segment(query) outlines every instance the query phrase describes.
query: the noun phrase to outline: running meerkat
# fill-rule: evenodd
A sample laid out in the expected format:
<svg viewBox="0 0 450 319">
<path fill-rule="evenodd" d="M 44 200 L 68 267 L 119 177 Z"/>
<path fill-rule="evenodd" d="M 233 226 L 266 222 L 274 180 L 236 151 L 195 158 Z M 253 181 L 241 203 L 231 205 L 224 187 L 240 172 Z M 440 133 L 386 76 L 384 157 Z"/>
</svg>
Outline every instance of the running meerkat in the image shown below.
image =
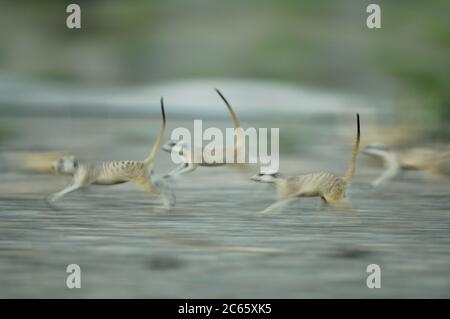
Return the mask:
<svg viewBox="0 0 450 319">
<path fill-rule="evenodd" d="M 1 160 L 5 159 L 8 165 L 7 166 L 11 167 L 13 170 L 36 174 L 56 174 L 52 166 L 55 161 L 70 153 L 64 151 L 28 150 L 5 150 L 2 155 L 3 155 Z"/>
<path fill-rule="evenodd" d="M 431 148 L 413 148 L 401 150 L 395 150 L 389 145 L 381 143 L 371 143 L 362 149 L 361 152 L 370 156 L 376 157 L 382 160 L 385 170 L 380 176 L 371 183 L 372 187 L 377 187 L 393 178 L 403 171 L 414 170 L 428 171 L 434 175 L 439 176 L 444 174 L 440 166 L 450 159 L 450 148 L 439 150 Z"/>
<path fill-rule="evenodd" d="M 113 185 L 131 182 L 144 191 L 156 196 L 161 196 L 165 207 L 171 207 L 174 203 L 175 199 L 172 193 L 168 193 L 163 182 L 156 183 L 152 182 L 153 171 L 151 168 L 162 140 L 166 126 L 166 120 L 163 97 L 160 102 L 161 105 L 162 121 L 161 128 L 149 155 L 144 161 L 116 161 L 106 162 L 99 164 L 82 164 L 73 156 L 65 156 L 55 161 L 53 167 L 56 172 L 69 174 L 73 176 L 71 184 L 59 192 L 50 195 L 47 199 L 50 204 L 54 203 L 63 196 L 84 187 L 92 184 L 97 185 Z"/>
<path fill-rule="evenodd" d="M 278 192 L 278 200 L 273 204 L 261 212 L 266 214 L 276 209 L 280 209 L 292 202 L 302 197 L 320 197 L 325 204 L 336 207 L 347 207 L 346 189 L 350 186 L 356 167 L 356 160 L 359 149 L 360 139 L 360 121 L 359 114 L 357 114 L 357 133 L 348 170 L 344 176 L 342 177 L 326 172 L 320 172 L 297 176 L 284 177 L 277 172 L 262 172 L 253 176 L 251 180 L 264 183 L 274 183 Z"/>
<path fill-rule="evenodd" d="M 227 148 L 222 151 L 223 159 L 220 163 L 216 162 L 209 158 L 204 157 L 203 151 L 200 147 L 195 150 L 188 145 L 182 142 L 174 140 L 170 140 L 162 146 L 162 150 L 170 153 L 175 151 L 182 163 L 165 176 L 171 178 L 192 172 L 199 166 L 210 167 L 222 166 L 232 164 L 240 168 L 247 168 L 247 164 L 233 163 L 227 163 L 226 158 Z M 239 152 L 245 151 L 242 147 L 242 130 L 239 119 L 230 104 L 221 92 L 218 89 L 214 89 L 225 103 L 230 113 L 234 128 L 237 133 L 237 139 L 233 149 L 233 158 L 235 159 Z"/>
</svg>

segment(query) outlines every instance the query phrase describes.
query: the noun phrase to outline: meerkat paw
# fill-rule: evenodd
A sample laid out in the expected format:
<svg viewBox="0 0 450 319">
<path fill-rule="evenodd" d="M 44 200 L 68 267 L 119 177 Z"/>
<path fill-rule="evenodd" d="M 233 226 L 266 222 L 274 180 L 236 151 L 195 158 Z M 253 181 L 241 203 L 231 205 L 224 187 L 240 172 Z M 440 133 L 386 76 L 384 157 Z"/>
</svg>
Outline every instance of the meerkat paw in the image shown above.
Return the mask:
<svg viewBox="0 0 450 319">
<path fill-rule="evenodd" d="M 54 210 L 58 211 L 60 210 L 56 205 L 55 207 L 55 203 L 57 199 L 57 198 L 55 194 L 53 194 L 46 197 L 45 200 L 48 206 Z"/>
<path fill-rule="evenodd" d="M 157 180 L 154 182 L 155 186 L 159 189 L 162 201 L 165 208 L 170 208 L 174 206 L 176 201 L 176 197 L 173 191 L 169 185 L 169 181 L 163 177 L 162 179 Z"/>
<path fill-rule="evenodd" d="M 371 181 L 370 186 L 372 189 L 378 188 L 378 187 L 380 184 L 381 183 L 374 181 L 376 182 L 372 182 Z"/>
<path fill-rule="evenodd" d="M 269 207 L 263 210 L 258 212 L 258 215 L 267 215 L 274 212 L 273 208 L 272 210 L 271 207 Z"/>
<path fill-rule="evenodd" d="M 169 209 L 175 206 L 176 200 L 176 198 L 173 192 L 170 192 L 166 193 L 162 193 L 161 196 L 163 203 L 164 208 Z"/>
<path fill-rule="evenodd" d="M 46 197 L 46 201 L 49 203 L 53 203 L 56 202 L 57 198 L 58 200 L 58 196 L 56 194 L 52 194 Z"/>
</svg>

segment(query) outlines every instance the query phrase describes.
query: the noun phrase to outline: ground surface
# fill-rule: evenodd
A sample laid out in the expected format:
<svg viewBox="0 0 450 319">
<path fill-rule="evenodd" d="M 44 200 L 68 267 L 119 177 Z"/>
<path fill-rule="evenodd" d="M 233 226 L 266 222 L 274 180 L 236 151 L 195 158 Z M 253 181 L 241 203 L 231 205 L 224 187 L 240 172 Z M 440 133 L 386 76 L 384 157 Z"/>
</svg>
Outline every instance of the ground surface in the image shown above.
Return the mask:
<svg viewBox="0 0 450 319">
<path fill-rule="evenodd" d="M 363 298 L 392 297 L 450 297 L 450 212 L 449 181 L 432 179 L 420 174 L 406 174 L 380 190 L 371 190 L 367 185 L 380 169 L 361 156 L 355 181 L 349 192 L 353 207 L 353 212 L 320 211 L 318 199 L 303 199 L 280 214 L 262 217 L 255 214 L 272 203 L 276 196 L 271 188 L 247 180 L 251 174 L 227 168 L 201 169 L 178 181 L 175 187 L 177 206 L 169 212 L 162 209 L 158 199 L 150 198 L 127 184 L 110 187 L 95 187 L 68 196 L 59 203 L 61 211 L 51 210 L 43 199 L 48 193 L 58 190 L 68 182 L 66 178 L 26 173 L 11 169 L 10 163 L 2 160 L 0 169 L 0 297 L 106 297 L 257 298 L 350 297 Z M 45 147 L 74 150 L 86 159 L 140 159 L 146 156 L 159 122 L 146 120 L 87 119 L 79 118 L 53 120 L 46 118 L 2 118 L 2 124 L 21 128 L 23 133 L 3 141 L 1 156 L 5 156 L 9 148 Z M 291 174 L 326 168 L 337 173 L 346 169 L 351 143 L 335 142 L 332 129 L 325 127 L 317 144 L 301 146 L 302 153 L 291 152 L 282 157 L 281 170 Z M 78 263 L 82 270 L 82 288 L 69 290 L 65 285 L 67 264 Z M 380 265 L 382 272 L 382 289 L 366 288 L 366 267 L 373 263 Z M 168 154 L 160 152 L 155 169 L 158 175 L 174 167 Z"/>
</svg>

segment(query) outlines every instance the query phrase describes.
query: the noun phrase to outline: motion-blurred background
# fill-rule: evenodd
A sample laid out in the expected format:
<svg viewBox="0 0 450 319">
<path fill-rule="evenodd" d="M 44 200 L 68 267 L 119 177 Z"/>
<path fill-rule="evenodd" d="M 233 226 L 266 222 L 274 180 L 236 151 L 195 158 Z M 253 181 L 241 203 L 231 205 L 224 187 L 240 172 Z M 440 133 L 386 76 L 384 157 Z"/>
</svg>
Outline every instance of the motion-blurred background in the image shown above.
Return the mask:
<svg viewBox="0 0 450 319">
<path fill-rule="evenodd" d="M 143 95 L 132 90 L 138 88 L 144 91 L 156 86 L 164 93 L 160 86 L 175 85 L 177 93 L 184 95 L 176 103 L 195 104 L 201 102 L 189 88 L 200 81 L 202 90 L 225 81 L 247 80 L 256 85 L 269 82 L 279 86 L 263 87 L 263 91 L 275 94 L 289 87 L 322 89 L 336 93 L 364 96 L 362 103 L 376 107 L 384 106 L 399 113 L 396 120 L 415 121 L 413 125 L 429 125 L 433 130 L 433 134 L 448 136 L 447 125 L 450 118 L 449 92 L 450 72 L 450 38 L 448 21 L 449 3 L 444 0 L 377 1 L 382 11 L 382 29 L 370 29 L 366 28 L 366 7 L 371 1 L 344 0 L 340 1 L 261 0 L 255 1 L 158 0 L 146 1 L 79 1 L 82 11 L 82 30 L 70 29 L 65 27 L 67 1 L 2 1 L 0 15 L 0 93 L 1 112 L 17 112 L 20 107 L 34 107 L 32 111 L 44 110 L 52 105 L 59 110 L 71 104 L 83 104 L 85 108 L 94 109 L 93 104 L 113 104 L 103 96 L 118 91 L 123 92 L 120 101 L 121 108 L 130 110 Z M 294 103 L 299 111 L 309 107 L 308 98 L 299 96 Z M 257 95 L 250 93 L 251 97 L 241 103 L 241 109 L 258 104 Z M 283 107 L 284 98 L 276 98 L 267 108 Z M 238 85 L 235 91 L 244 94 L 256 86 Z M 308 91 L 311 98 L 321 99 L 319 91 Z M 100 96 L 88 98 L 93 93 L 104 94 Z"/>
<path fill-rule="evenodd" d="M 362 114 L 362 144 L 378 141 L 399 147 L 445 145 L 450 139 L 450 55 L 449 0 L 395 0 L 244 0 L 26 1 L 0 1 L 0 248 L 0 297 L 361 297 L 422 297 L 449 296 L 448 182 L 410 174 L 391 183 L 386 192 L 369 190 L 368 185 L 382 170 L 360 154 L 355 182 L 350 191 L 357 214 L 350 216 L 352 226 L 342 228 L 328 225 L 337 215 L 317 216 L 315 199 L 306 199 L 276 218 L 256 218 L 253 214 L 273 202 L 275 193 L 250 183 L 249 176 L 221 168 L 210 171 L 200 169 L 180 180 L 175 189 L 179 203 L 171 213 L 158 211 L 158 200 L 148 198 L 127 185 L 72 194 L 62 201 L 63 212 L 52 211 L 42 199 L 65 186 L 68 179 L 46 175 L 49 161 L 64 152 L 74 153 L 83 160 L 144 159 L 160 127 L 159 97 L 164 94 L 170 129 L 181 126 L 192 128 L 192 119 L 206 119 L 211 126 L 230 127 L 229 113 L 212 89 L 217 86 L 231 102 L 245 127 L 280 127 L 281 172 L 296 174 L 321 169 L 344 173 L 355 133 L 355 111 Z M 80 263 L 86 289 L 70 291 L 64 287 L 66 264 Z M 368 290 L 365 285 L 365 266 L 375 262 L 382 265 L 384 290 Z M 81 6 L 81 30 L 66 28 L 66 6 L 73 1 Z M 367 7 L 371 3 L 380 4 L 382 29 L 367 29 Z M 162 174 L 174 168 L 167 153 L 159 153 L 155 172 Z"/>
</svg>

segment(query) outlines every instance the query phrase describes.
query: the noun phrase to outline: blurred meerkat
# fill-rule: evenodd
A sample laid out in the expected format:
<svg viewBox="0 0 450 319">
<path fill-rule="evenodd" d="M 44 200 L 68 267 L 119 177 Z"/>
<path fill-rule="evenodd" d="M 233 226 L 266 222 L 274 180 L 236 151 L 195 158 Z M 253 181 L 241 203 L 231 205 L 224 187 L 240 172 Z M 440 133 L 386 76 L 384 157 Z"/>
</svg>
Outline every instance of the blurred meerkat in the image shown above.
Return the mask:
<svg viewBox="0 0 450 319">
<path fill-rule="evenodd" d="M 14 151 L 6 151 L 4 155 L 6 161 L 10 163 L 9 165 L 12 169 L 17 170 L 23 171 L 28 173 L 45 174 L 55 174 L 52 165 L 54 161 L 68 154 L 68 152 L 58 151 L 44 151 L 22 150 L 17 151 L 13 150 Z"/>
<path fill-rule="evenodd" d="M 370 184 L 374 187 L 377 187 L 386 182 L 392 179 L 402 171 L 413 170 L 418 170 L 427 171 L 435 175 L 444 175 L 441 166 L 450 159 L 450 148 L 443 150 L 439 150 L 431 148 L 413 148 L 401 150 L 395 150 L 389 145 L 381 143 L 371 143 L 362 149 L 362 153 L 381 159 L 385 169 L 383 173 L 375 180 Z"/>
<path fill-rule="evenodd" d="M 73 177 L 71 184 L 59 192 L 53 194 L 48 197 L 49 203 L 53 203 L 68 193 L 73 192 L 91 184 L 100 185 L 114 185 L 129 182 L 131 182 L 144 191 L 156 196 L 161 196 L 165 207 L 169 207 L 173 205 L 175 200 L 173 194 L 169 194 L 161 181 L 156 185 L 152 182 L 151 177 L 153 173 L 151 169 L 161 142 L 166 126 L 166 119 L 163 98 L 161 98 L 161 105 L 162 121 L 161 128 L 149 155 L 144 161 L 117 161 L 105 162 L 101 164 L 82 164 L 73 156 L 65 156 L 54 162 L 54 170 L 59 173 L 64 173 L 71 174 Z"/>
<path fill-rule="evenodd" d="M 162 145 L 162 149 L 167 152 L 176 152 L 182 162 L 181 164 L 166 175 L 166 177 L 176 177 L 194 171 L 199 166 L 211 167 L 227 165 L 228 164 L 232 164 L 239 168 L 244 169 L 248 168 L 247 164 L 233 163 L 226 163 L 226 157 L 227 149 L 222 150 L 223 158 L 222 162 L 218 163 L 209 158 L 205 158 L 201 147 L 197 147 L 194 151 L 195 145 L 192 149 L 190 146 L 179 141 L 171 140 Z M 237 133 L 237 139 L 233 149 L 233 158 L 236 158 L 237 154 L 243 150 L 242 145 L 242 131 L 239 120 L 231 105 L 224 96 L 218 89 L 214 89 L 218 94 L 226 105 L 230 113 L 234 127 Z"/>
<path fill-rule="evenodd" d="M 284 177 L 278 173 L 264 172 L 254 175 L 251 179 L 254 181 L 266 183 L 272 183 L 276 185 L 279 199 L 273 204 L 263 211 L 262 213 L 270 212 L 276 209 L 279 209 L 301 197 L 320 197 L 324 203 L 336 207 L 347 207 L 346 190 L 350 186 L 356 167 L 356 162 L 360 141 L 360 123 L 359 114 L 357 114 L 357 133 L 348 170 L 344 176 L 342 177 L 326 172 L 320 172 L 298 176 Z"/>
</svg>

